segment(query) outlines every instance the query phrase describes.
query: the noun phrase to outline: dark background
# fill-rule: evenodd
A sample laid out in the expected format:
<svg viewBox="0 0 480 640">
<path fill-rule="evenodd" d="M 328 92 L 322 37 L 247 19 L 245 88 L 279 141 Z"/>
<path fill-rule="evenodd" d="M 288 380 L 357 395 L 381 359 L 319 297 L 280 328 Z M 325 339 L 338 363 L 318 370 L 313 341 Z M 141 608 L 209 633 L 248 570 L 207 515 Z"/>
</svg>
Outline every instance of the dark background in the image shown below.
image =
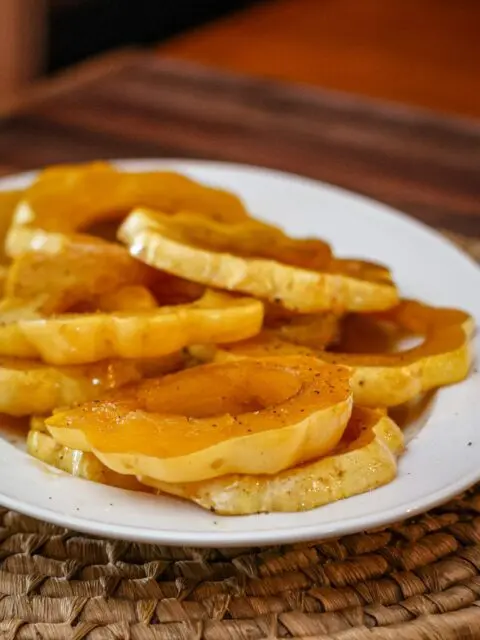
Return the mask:
<svg viewBox="0 0 480 640">
<path fill-rule="evenodd" d="M 93 54 L 127 45 L 158 42 L 213 19 L 253 4 L 255 0 L 51 0 L 49 22 L 49 39 L 48 70 L 53 71 L 86 58 Z"/>
</svg>

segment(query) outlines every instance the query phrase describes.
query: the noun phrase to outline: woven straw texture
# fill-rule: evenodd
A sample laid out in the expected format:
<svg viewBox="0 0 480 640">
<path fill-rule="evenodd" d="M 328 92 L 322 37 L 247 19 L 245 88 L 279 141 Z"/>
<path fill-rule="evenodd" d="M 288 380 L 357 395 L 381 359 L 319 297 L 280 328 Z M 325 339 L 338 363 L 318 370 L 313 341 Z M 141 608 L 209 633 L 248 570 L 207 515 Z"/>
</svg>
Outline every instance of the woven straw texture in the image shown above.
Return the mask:
<svg viewBox="0 0 480 640">
<path fill-rule="evenodd" d="M 480 485 L 460 498 L 423 516 L 380 530 L 323 542 L 257 549 L 201 549 L 168 547 L 104 540 L 85 536 L 0 508 L 0 638 L 8 640 L 245 640 L 293 638 L 305 640 L 480 640 Z M 473 256 L 480 260 L 480 241 L 454 237 Z"/>
</svg>

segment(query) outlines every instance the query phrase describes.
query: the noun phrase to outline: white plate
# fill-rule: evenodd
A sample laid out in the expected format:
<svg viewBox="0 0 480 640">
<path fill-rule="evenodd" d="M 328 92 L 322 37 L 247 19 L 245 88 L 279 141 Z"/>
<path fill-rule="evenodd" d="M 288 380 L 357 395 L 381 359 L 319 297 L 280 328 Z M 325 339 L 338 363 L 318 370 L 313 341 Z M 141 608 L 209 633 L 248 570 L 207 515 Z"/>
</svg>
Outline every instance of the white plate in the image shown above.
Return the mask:
<svg viewBox="0 0 480 640">
<path fill-rule="evenodd" d="M 73 478 L 39 463 L 14 446 L 7 430 L 0 439 L 0 503 L 9 508 L 67 527 L 95 534 L 139 541 L 183 545 L 208 546 L 259 545 L 322 538 L 354 532 L 400 520 L 449 499 L 480 479 L 480 438 L 478 434 L 480 407 L 480 377 L 476 369 L 466 382 L 438 392 L 424 417 L 422 428 L 416 430 L 401 461 L 398 479 L 383 488 L 305 513 L 259 515 L 244 517 L 221 517 L 174 499 L 132 493 Z M 480 321 L 480 270 L 470 259 L 432 230 L 378 203 L 333 187 L 295 176 L 252 167 L 192 161 L 121 162 L 131 170 L 170 168 L 184 172 L 202 181 L 234 190 L 244 198 L 250 210 L 259 217 L 280 224 L 293 235 L 315 234 L 329 240 L 339 254 L 375 259 L 390 265 L 404 295 L 417 297 L 432 303 L 462 307 L 468 310 Z M 26 175 L 0 180 L 0 189 L 27 185 L 30 177 Z"/>
</svg>

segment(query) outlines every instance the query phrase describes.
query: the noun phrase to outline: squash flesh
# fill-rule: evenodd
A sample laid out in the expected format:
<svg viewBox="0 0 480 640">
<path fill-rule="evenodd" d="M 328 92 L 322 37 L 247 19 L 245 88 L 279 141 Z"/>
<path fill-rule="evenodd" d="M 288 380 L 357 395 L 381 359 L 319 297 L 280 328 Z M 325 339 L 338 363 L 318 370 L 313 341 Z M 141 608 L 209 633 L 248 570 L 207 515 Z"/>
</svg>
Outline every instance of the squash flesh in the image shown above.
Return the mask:
<svg viewBox="0 0 480 640">
<path fill-rule="evenodd" d="M 249 235 L 249 224 L 226 225 L 191 215 L 170 216 L 138 208 L 130 214 L 119 229 L 119 238 L 128 245 L 131 255 L 153 267 L 196 282 L 221 289 L 240 292 L 280 304 L 288 309 L 304 313 L 310 313 L 328 310 L 338 311 L 378 311 L 391 308 L 398 302 L 398 295 L 394 285 L 379 278 L 353 277 L 337 266 L 330 273 L 328 269 L 329 261 L 323 263 L 323 270 L 313 270 L 308 262 L 305 266 L 292 258 L 288 264 L 288 253 L 273 239 L 256 250 L 251 230 Z"/>
<path fill-rule="evenodd" d="M 12 191 L 0 191 L 0 264 L 6 264 L 8 260 L 5 250 L 5 240 L 14 215 L 15 209 L 21 197 L 22 192 L 18 190 Z"/>
<path fill-rule="evenodd" d="M 99 240 L 93 237 L 70 237 L 56 252 L 34 251 L 26 252 L 15 259 L 10 268 L 5 287 L 5 297 L 27 301 L 42 298 L 41 312 L 47 315 L 65 312 L 78 304 L 117 290 L 121 287 L 136 285 L 148 286 L 154 279 L 155 272 L 133 259 L 123 247 Z"/>
<path fill-rule="evenodd" d="M 24 416 L 34 414 L 50 414 L 56 407 L 72 405 L 98 399 L 108 392 L 139 380 L 148 375 L 157 375 L 174 371 L 183 365 L 183 357 L 181 353 L 177 352 L 163 358 L 146 361 L 135 361 L 109 360 L 87 365 L 57 367 L 26 359 L 0 358 L 0 413 L 16 416 Z"/>
<path fill-rule="evenodd" d="M 235 298 L 221 293 L 207 292 L 200 300 L 189 304 L 138 311 L 120 311 L 108 313 L 62 314 L 56 317 L 24 319 L 22 307 L 18 307 L 20 318 L 0 326 L 0 354 L 5 356 L 35 358 L 47 363 L 59 365 L 84 364 L 112 358 L 157 358 L 177 351 L 192 344 L 212 341 L 225 342 L 242 339 L 256 334 L 260 330 L 263 318 L 263 305 L 260 301 L 244 298 Z"/>
<path fill-rule="evenodd" d="M 76 477 L 103 484 L 128 490 L 145 491 L 146 486 L 133 477 L 115 473 L 103 465 L 93 454 L 71 449 L 58 444 L 51 436 L 37 429 L 31 429 L 27 437 L 27 452 L 38 460 Z"/>
<path fill-rule="evenodd" d="M 234 472 L 271 474 L 322 454 L 332 449 L 341 438 L 351 412 L 352 403 L 348 373 L 341 368 L 322 365 L 310 358 L 295 357 L 258 361 L 254 360 L 196 367 L 158 380 L 149 380 L 125 390 L 117 397 L 56 414 L 45 421 L 49 432 L 60 443 L 71 448 L 92 451 L 108 467 L 118 472 L 149 476 L 171 482 L 200 480 Z"/>
<path fill-rule="evenodd" d="M 266 331 L 248 340 L 216 348 L 196 347 L 194 353 L 203 361 L 220 361 L 249 357 L 255 358 L 299 354 L 315 356 L 323 362 L 348 368 L 351 373 L 351 384 L 355 402 L 361 405 L 376 407 L 400 405 L 427 391 L 461 381 L 468 375 L 473 357 L 472 348 L 469 338 L 473 330 L 473 319 L 467 314 L 459 310 L 427 306 L 412 300 L 404 300 L 394 310 L 369 318 L 372 323 L 388 321 L 393 324 L 395 331 L 404 330 L 423 335 L 424 341 L 416 347 L 392 353 L 377 352 L 373 353 L 345 353 L 333 351 L 315 350 L 302 346 L 296 346 Z M 358 343 L 362 344 L 361 328 L 365 319 L 359 318 Z M 355 333 L 355 317 L 351 331 Z M 356 342 L 349 338 L 350 347 Z M 339 350 L 343 346 L 340 340 Z"/>
<path fill-rule="evenodd" d="M 355 407 L 343 439 L 337 448 L 327 456 L 281 472 L 273 476 L 230 475 L 201 482 L 176 484 L 163 482 L 143 476 L 138 477 L 140 481 L 163 492 L 190 500 L 209 510 L 225 515 L 243 515 L 265 512 L 303 511 L 374 489 L 391 481 L 397 474 L 396 457 L 403 451 L 403 436 L 401 431 L 390 418 L 381 412 Z"/>
</svg>

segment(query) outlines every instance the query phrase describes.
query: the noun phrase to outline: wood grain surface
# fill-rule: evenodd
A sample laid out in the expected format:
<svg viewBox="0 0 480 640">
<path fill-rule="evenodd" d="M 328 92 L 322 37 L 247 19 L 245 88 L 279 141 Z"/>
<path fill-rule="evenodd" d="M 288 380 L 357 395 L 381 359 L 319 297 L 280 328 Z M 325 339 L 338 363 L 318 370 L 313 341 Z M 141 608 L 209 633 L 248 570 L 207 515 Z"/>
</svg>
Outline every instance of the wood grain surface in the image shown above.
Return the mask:
<svg viewBox="0 0 480 640">
<path fill-rule="evenodd" d="M 160 59 L 152 53 L 129 52 L 107 57 L 38 86 L 34 91 L 5 108 L 0 123 L 0 172 L 9 173 L 55 163 L 119 157 L 186 157 L 216 159 L 261 165 L 302 174 L 354 190 L 390 204 L 434 226 L 480 238 L 480 127 L 473 122 L 437 117 L 427 112 L 367 101 L 344 94 L 232 75 L 177 61 Z"/>
<path fill-rule="evenodd" d="M 480 56 L 480 2 L 476 0 L 463 0 L 456 2 L 449 0 L 270 0 L 182 35 L 159 46 L 159 53 L 199 62 L 230 71 L 311 84 L 448 112 L 480 118 L 480 92 L 477 88 Z"/>
</svg>

